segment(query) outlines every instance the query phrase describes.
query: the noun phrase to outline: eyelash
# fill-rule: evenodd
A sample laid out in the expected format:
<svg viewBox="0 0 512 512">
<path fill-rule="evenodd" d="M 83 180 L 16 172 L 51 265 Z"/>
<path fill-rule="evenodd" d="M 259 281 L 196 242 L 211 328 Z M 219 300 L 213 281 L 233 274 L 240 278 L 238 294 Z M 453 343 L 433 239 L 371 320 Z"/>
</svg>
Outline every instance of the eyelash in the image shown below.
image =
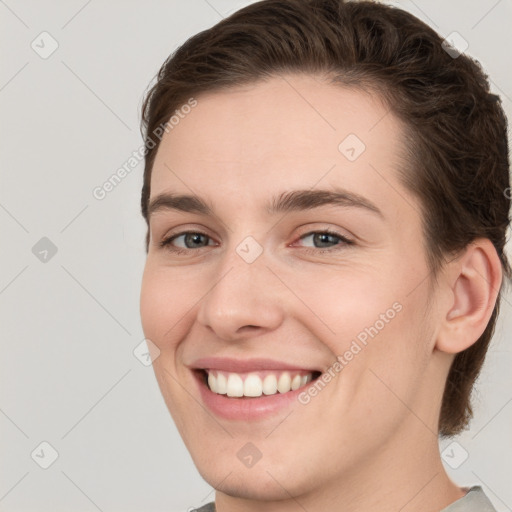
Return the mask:
<svg viewBox="0 0 512 512">
<path fill-rule="evenodd" d="M 354 244 L 354 242 L 348 239 L 344 236 L 334 231 L 328 229 L 324 230 L 312 231 L 302 235 L 298 238 L 301 240 L 309 236 L 317 234 L 325 234 L 333 236 L 337 238 L 342 242 L 330 248 L 302 248 L 307 253 L 311 253 L 315 254 L 332 252 L 336 250 L 340 250 L 344 245 L 349 246 Z M 207 234 L 200 231 L 185 231 L 179 233 L 170 235 L 164 239 L 159 243 L 160 247 L 164 248 L 177 255 L 184 254 L 191 251 L 196 251 L 207 247 L 201 247 L 197 249 L 189 248 L 177 248 L 172 246 L 171 242 L 183 235 L 192 234 L 201 235 L 211 239 Z"/>
</svg>

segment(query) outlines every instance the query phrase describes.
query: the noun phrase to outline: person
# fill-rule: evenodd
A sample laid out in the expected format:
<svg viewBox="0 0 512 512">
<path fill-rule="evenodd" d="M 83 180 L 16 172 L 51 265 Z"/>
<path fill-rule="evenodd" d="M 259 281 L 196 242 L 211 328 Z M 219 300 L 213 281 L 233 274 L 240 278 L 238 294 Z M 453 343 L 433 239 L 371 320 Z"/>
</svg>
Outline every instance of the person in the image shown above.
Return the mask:
<svg viewBox="0 0 512 512">
<path fill-rule="evenodd" d="M 485 358 L 497 318 L 503 285 L 511 274 L 504 248 L 510 208 L 507 123 L 499 97 L 490 93 L 488 80 L 479 63 L 457 50 L 416 17 L 396 7 L 368 1 L 317 0 L 266 0 L 249 5 L 187 40 L 163 64 L 142 106 L 142 128 L 147 147 L 140 208 L 148 226 L 140 302 L 141 323 L 152 355 L 155 376 L 167 406 L 202 478 L 216 489 L 215 499 L 199 511 L 390 511 L 495 511 L 480 485 L 460 487 L 445 473 L 438 441 L 467 429 L 473 414 L 470 395 Z"/>
</svg>

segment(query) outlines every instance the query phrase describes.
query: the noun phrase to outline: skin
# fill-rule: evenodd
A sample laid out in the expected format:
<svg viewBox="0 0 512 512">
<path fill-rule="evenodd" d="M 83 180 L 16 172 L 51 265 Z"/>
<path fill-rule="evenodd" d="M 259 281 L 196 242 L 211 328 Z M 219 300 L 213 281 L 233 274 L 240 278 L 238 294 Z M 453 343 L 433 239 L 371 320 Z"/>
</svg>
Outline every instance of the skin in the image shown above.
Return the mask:
<svg viewBox="0 0 512 512">
<path fill-rule="evenodd" d="M 160 351 L 153 364 L 162 395 L 202 477 L 216 489 L 216 505 L 219 512 L 264 510 L 271 511 L 439 511 L 466 493 L 448 478 L 439 455 L 437 429 L 442 393 L 453 356 L 477 340 L 490 318 L 501 281 L 500 263 L 490 241 L 478 240 L 443 268 L 434 287 L 425 256 L 419 200 L 398 182 L 403 126 L 374 95 L 328 84 L 317 76 L 285 75 L 232 90 L 199 95 L 197 106 L 163 138 L 153 166 L 150 199 L 163 192 L 197 194 L 213 206 L 215 216 L 160 210 L 150 217 L 150 244 L 142 281 L 141 316 L 144 333 Z M 218 418 L 204 407 L 188 366 L 199 357 L 218 356 L 241 358 L 266 357 L 308 367 L 329 368 L 364 328 L 371 326 L 396 302 L 403 308 L 307 405 L 296 402 L 271 417 L 251 422 Z M 326 205 L 315 209 L 268 215 L 264 207 L 270 197 L 294 189 L 332 189 L 340 187 L 365 197 L 381 210 L 383 217 L 363 208 Z M 189 252 L 176 254 L 158 244 L 165 236 L 189 230 L 208 234 L 199 245 L 186 247 L 184 237 L 176 238 L 173 246 Z M 235 248 L 250 234 L 263 247 L 263 253 L 250 265 L 239 256 Z M 337 148 L 351 132 L 363 141 L 367 149 L 352 163 Z M 262 458 L 250 469 L 240 462 L 236 452 L 249 441 L 260 451 Z M 349 246 L 335 237 L 322 246 L 306 233 L 331 229 L 355 242 Z"/>
</svg>

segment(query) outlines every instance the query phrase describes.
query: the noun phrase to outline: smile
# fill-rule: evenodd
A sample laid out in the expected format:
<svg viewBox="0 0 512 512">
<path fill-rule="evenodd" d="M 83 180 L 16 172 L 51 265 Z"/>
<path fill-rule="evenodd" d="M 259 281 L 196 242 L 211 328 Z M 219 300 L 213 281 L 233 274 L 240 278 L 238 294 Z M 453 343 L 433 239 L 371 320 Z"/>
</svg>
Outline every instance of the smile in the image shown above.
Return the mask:
<svg viewBox="0 0 512 512">
<path fill-rule="evenodd" d="M 247 421 L 251 422 L 271 417 L 298 403 L 298 396 L 303 390 L 320 376 L 322 372 L 314 368 L 306 368 L 280 361 L 265 359 L 238 359 L 213 357 L 197 360 L 190 367 L 197 383 L 199 394 L 204 405 L 217 416 L 230 420 Z"/>
<path fill-rule="evenodd" d="M 209 369 L 204 371 L 207 385 L 212 392 L 234 398 L 247 397 L 257 398 L 263 395 L 271 396 L 279 393 L 284 394 L 298 389 L 305 386 L 315 378 L 318 372 L 296 371 L 265 371 L 242 373 L 227 372 Z"/>
</svg>

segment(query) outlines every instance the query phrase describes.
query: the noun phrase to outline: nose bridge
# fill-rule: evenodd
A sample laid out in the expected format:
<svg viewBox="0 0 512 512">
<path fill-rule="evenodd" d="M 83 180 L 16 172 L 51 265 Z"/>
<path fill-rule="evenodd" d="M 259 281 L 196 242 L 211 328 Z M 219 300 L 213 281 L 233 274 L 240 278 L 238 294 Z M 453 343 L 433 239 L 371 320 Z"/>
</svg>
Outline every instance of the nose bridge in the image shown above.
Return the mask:
<svg viewBox="0 0 512 512">
<path fill-rule="evenodd" d="M 240 336 L 245 327 L 252 326 L 253 330 L 257 327 L 266 330 L 275 329 L 282 321 L 283 317 L 282 302 L 279 298 L 280 291 L 278 281 L 266 265 L 268 261 L 262 246 L 253 237 L 248 236 L 236 246 L 229 249 L 225 255 L 219 261 L 211 287 L 201 302 L 198 313 L 198 321 L 209 327 L 222 339 L 234 339 Z"/>
</svg>

